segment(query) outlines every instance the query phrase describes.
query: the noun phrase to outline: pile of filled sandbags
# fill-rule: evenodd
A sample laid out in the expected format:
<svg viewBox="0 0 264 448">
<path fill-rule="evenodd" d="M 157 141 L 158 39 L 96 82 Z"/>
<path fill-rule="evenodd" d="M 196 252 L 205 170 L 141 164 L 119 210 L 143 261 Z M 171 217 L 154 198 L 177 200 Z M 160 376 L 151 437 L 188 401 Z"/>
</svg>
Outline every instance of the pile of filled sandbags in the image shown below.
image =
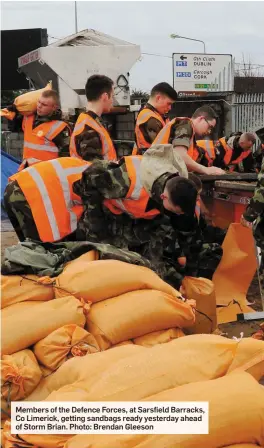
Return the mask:
<svg viewBox="0 0 264 448">
<path fill-rule="evenodd" d="M 183 285 L 185 301 L 178 291 L 160 279 L 158 275 L 147 268 L 128 264 L 114 260 L 101 260 L 91 251 L 66 265 L 62 273 L 56 279 L 40 278 L 33 276 L 2 276 L 2 359 L 1 363 L 2 393 L 2 408 L 6 413 L 10 412 L 10 400 L 41 401 L 110 401 L 159 400 L 168 393 L 168 401 L 192 400 L 209 401 L 216 419 L 219 413 L 219 423 L 213 423 L 213 433 L 208 443 L 196 436 L 191 443 L 186 436 L 144 436 L 144 447 L 194 446 L 223 447 L 217 439 L 220 427 L 228 414 L 236 411 L 235 407 L 228 403 L 221 412 L 216 410 L 216 401 L 222 387 L 222 397 L 228 388 L 233 388 L 233 378 L 242 378 L 242 401 L 245 386 L 257 393 L 252 381 L 256 383 L 264 374 L 264 343 L 256 339 L 231 340 L 211 334 L 194 334 L 199 333 L 212 333 L 216 326 L 216 308 L 213 284 L 209 280 L 186 278 Z M 104 436 L 20 435 L 10 434 L 10 422 L 6 420 L 3 431 L 3 448 L 32 446 L 37 447 L 105 447 L 107 438 L 116 447 L 137 447 L 143 436 Z M 252 428 L 258 436 L 253 440 L 249 429 L 239 441 L 236 436 L 223 439 L 225 444 L 259 442 L 257 423 Z M 234 426 L 244 422 L 240 415 L 231 422 Z M 207 389 L 207 382 L 210 386 L 208 394 L 203 397 L 199 392 Z M 260 410 L 258 398 L 254 419 Z M 232 400 L 237 393 L 235 387 Z"/>
</svg>

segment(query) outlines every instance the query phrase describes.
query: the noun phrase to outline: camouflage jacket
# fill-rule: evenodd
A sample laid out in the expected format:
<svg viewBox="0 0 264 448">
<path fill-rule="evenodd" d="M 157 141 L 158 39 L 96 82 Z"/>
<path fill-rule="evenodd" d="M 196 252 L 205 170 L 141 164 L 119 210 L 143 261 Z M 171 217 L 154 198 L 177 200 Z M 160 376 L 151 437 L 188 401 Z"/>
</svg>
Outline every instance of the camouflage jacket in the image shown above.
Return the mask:
<svg viewBox="0 0 264 448">
<path fill-rule="evenodd" d="M 82 132 L 74 137 L 77 152 L 82 159 L 88 161 L 92 161 L 96 159 L 103 160 L 102 149 L 102 143 L 99 134 L 94 129 L 87 125 L 86 124 Z M 98 115 L 91 111 L 85 113 L 89 115 L 97 122 L 101 125 L 105 126 L 101 119 Z"/>
<path fill-rule="evenodd" d="M 152 117 L 144 123 L 140 125 L 140 129 L 143 135 L 145 140 L 150 144 L 152 143 L 162 128 L 162 125 L 160 121 L 154 117 Z M 160 115 L 159 113 L 151 104 L 147 103 L 143 108 L 144 109 L 148 109 L 153 111 L 157 114 Z M 162 119 L 165 120 L 165 116 L 161 116 Z"/>
<path fill-rule="evenodd" d="M 81 196 L 84 207 L 84 213 L 78 225 L 78 239 L 106 242 L 112 244 L 113 238 L 117 235 L 119 226 L 126 227 L 127 240 L 130 240 L 129 234 L 134 236 L 130 239 L 132 244 L 139 243 L 147 241 L 149 237 L 145 230 L 153 226 L 156 227 L 153 223 L 160 221 L 161 217 L 153 220 L 133 219 L 125 214 L 115 215 L 106 207 L 103 204 L 104 199 L 124 199 L 126 196 L 130 187 L 130 182 L 124 158 L 117 162 L 101 161 L 95 160 L 91 166 L 84 172 L 82 178 L 78 181 L 74 183 L 73 189 L 75 193 Z M 162 202 L 159 195 L 163 192 L 165 183 L 168 177 L 171 177 L 171 172 L 160 177 L 154 184 L 152 190 L 152 196 L 149 200 L 147 207 L 148 210 L 157 208 L 163 211 Z"/>
<path fill-rule="evenodd" d="M 246 210 L 243 215 L 246 220 L 250 222 L 256 221 L 254 225 L 253 233 L 259 247 L 264 248 L 264 160 L 263 160 L 260 173 L 259 172 L 257 185 L 254 194 Z"/>
</svg>

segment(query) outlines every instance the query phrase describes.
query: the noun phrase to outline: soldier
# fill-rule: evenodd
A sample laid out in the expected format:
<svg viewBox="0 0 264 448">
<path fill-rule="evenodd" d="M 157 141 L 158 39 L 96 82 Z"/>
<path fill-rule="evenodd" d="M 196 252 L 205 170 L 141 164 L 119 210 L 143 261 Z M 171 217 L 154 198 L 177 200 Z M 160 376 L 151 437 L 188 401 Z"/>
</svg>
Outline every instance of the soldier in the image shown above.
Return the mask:
<svg viewBox="0 0 264 448">
<path fill-rule="evenodd" d="M 161 82 L 153 87 L 148 101 L 140 111 L 137 117 L 135 128 L 135 136 L 136 144 L 133 151 L 133 155 L 142 155 L 151 145 L 160 131 L 165 125 L 167 120 L 165 116 L 171 109 L 172 104 L 177 100 L 177 93 L 167 82 Z"/>
<path fill-rule="evenodd" d="M 170 223 L 170 217 L 166 215 L 166 211 L 194 214 L 197 195 L 197 190 L 193 182 L 187 179 L 187 169 L 181 158 L 173 154 L 173 163 L 166 161 L 166 144 L 160 149 L 151 149 L 154 166 L 152 170 L 149 161 L 142 163 L 142 156 L 127 156 L 117 163 L 97 160 L 92 164 L 76 158 L 64 158 L 39 164 L 13 176 L 5 191 L 4 202 L 6 210 L 20 240 L 27 238 L 49 242 L 60 241 L 65 238 L 73 239 L 72 234 L 77 229 L 77 239 L 111 244 L 117 247 L 136 251 L 152 262 L 153 268 L 165 278 L 169 275 L 175 284 L 181 280 L 173 265 L 167 265 L 163 260 L 163 242 L 165 238 L 175 244 L 175 236 Z"/>
<path fill-rule="evenodd" d="M 224 174 L 223 170 L 216 167 L 212 167 L 204 166 L 199 163 L 197 163 L 202 156 L 201 152 L 196 144 L 196 135 L 202 137 L 209 134 L 215 126 L 217 117 L 213 109 L 208 106 L 204 106 L 197 109 L 194 113 L 191 119 L 187 118 L 175 118 L 165 125 L 154 140 L 153 144 L 165 144 L 170 143 L 173 145 L 174 149 L 183 159 L 189 171 L 191 171 L 202 174 L 208 174 L 217 175 Z"/>
<path fill-rule="evenodd" d="M 50 160 L 69 155 L 69 146 L 71 130 L 68 124 L 60 118 L 62 115 L 59 109 L 59 98 L 57 92 L 53 90 L 45 90 L 42 94 L 38 101 L 36 114 L 23 117 L 22 126 L 24 133 L 24 137 L 23 160 L 18 172 L 36 163 L 43 161 Z M 6 109 L 16 112 L 16 107 L 13 105 Z M 21 121 L 21 116 L 17 116 L 13 125 Z"/>
<path fill-rule="evenodd" d="M 196 212 L 193 216 L 172 214 L 171 217 L 172 226 L 176 232 L 176 245 L 174 253 L 169 254 L 168 249 L 165 249 L 168 257 L 175 260 L 177 270 L 183 275 L 198 277 L 203 277 L 211 279 L 222 257 L 223 251 L 221 247 L 226 231 L 208 224 L 207 223 L 203 213 L 204 209 L 200 196 L 202 189 L 202 183 L 198 177 L 190 173 L 188 178 L 193 181 L 196 186 L 198 193 L 198 199 L 196 207 Z"/>
<path fill-rule="evenodd" d="M 254 195 L 251 199 L 250 203 L 241 218 L 241 224 L 246 227 L 253 229 L 253 234 L 257 245 L 261 250 L 261 256 L 260 275 L 262 291 L 264 292 L 264 161 L 262 162 L 261 170 L 258 176 L 258 180 L 257 185 L 255 189 Z"/>
<path fill-rule="evenodd" d="M 87 161 L 92 161 L 96 159 L 113 160 L 117 159 L 115 148 L 110 136 L 107 130 L 104 126 L 101 118 L 102 114 L 107 113 L 113 108 L 113 99 L 114 95 L 113 82 L 109 77 L 102 75 L 93 75 L 89 77 L 85 86 L 85 93 L 88 101 L 87 108 L 87 112 L 80 114 L 74 128 L 70 144 L 70 155 Z"/>
<path fill-rule="evenodd" d="M 255 172 L 253 155 L 252 154 L 252 148 L 256 141 L 256 134 L 245 132 L 246 133 L 238 132 L 232 134 L 228 137 L 224 137 L 220 138 L 215 146 L 215 156 L 214 165 L 223 169 L 231 171 L 244 172 Z"/>
</svg>

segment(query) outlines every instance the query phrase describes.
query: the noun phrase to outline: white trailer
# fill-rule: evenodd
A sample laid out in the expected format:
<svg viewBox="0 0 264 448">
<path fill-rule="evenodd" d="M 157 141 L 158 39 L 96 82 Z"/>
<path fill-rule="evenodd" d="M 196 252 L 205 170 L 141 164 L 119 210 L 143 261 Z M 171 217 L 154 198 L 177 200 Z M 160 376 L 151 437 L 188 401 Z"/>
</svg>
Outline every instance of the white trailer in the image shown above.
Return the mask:
<svg viewBox="0 0 264 448">
<path fill-rule="evenodd" d="M 53 88 L 59 92 L 62 112 L 71 115 L 75 113 L 76 109 L 83 109 L 86 105 L 86 100 L 84 88 L 88 77 L 94 74 L 101 74 L 109 76 L 115 82 L 115 106 L 130 107 L 129 72 L 132 67 L 141 56 L 140 46 L 118 39 L 95 30 L 87 29 L 57 41 L 45 47 L 39 48 L 18 58 L 18 63 L 19 71 L 25 74 L 32 86 L 37 89 L 42 88 L 51 80 Z"/>
</svg>

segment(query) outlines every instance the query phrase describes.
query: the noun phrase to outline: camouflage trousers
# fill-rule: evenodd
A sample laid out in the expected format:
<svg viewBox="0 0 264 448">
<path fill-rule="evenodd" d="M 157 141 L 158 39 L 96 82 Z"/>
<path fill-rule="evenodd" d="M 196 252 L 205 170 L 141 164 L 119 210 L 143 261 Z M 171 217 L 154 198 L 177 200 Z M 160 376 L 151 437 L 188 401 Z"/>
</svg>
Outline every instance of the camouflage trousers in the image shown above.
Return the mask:
<svg viewBox="0 0 264 448">
<path fill-rule="evenodd" d="M 213 275 L 219 264 L 221 260 L 223 254 L 223 250 L 221 246 L 217 243 L 202 243 L 198 250 L 195 246 L 194 250 L 190 249 L 190 254 L 187 258 L 187 264 L 184 273 L 186 276 L 201 277 L 212 279 Z"/>
<path fill-rule="evenodd" d="M 10 221 L 20 241 L 24 241 L 27 237 L 35 240 L 40 240 L 39 234 L 29 205 L 21 189 L 16 181 L 11 181 L 7 186 L 4 193 L 4 207 Z"/>
<path fill-rule="evenodd" d="M 253 234 L 256 244 L 256 246 L 260 248 L 261 252 L 261 262 L 259 268 L 259 274 L 262 291 L 263 296 L 264 294 L 264 217 L 259 217 L 257 220 L 255 225 L 253 229 Z"/>
</svg>

